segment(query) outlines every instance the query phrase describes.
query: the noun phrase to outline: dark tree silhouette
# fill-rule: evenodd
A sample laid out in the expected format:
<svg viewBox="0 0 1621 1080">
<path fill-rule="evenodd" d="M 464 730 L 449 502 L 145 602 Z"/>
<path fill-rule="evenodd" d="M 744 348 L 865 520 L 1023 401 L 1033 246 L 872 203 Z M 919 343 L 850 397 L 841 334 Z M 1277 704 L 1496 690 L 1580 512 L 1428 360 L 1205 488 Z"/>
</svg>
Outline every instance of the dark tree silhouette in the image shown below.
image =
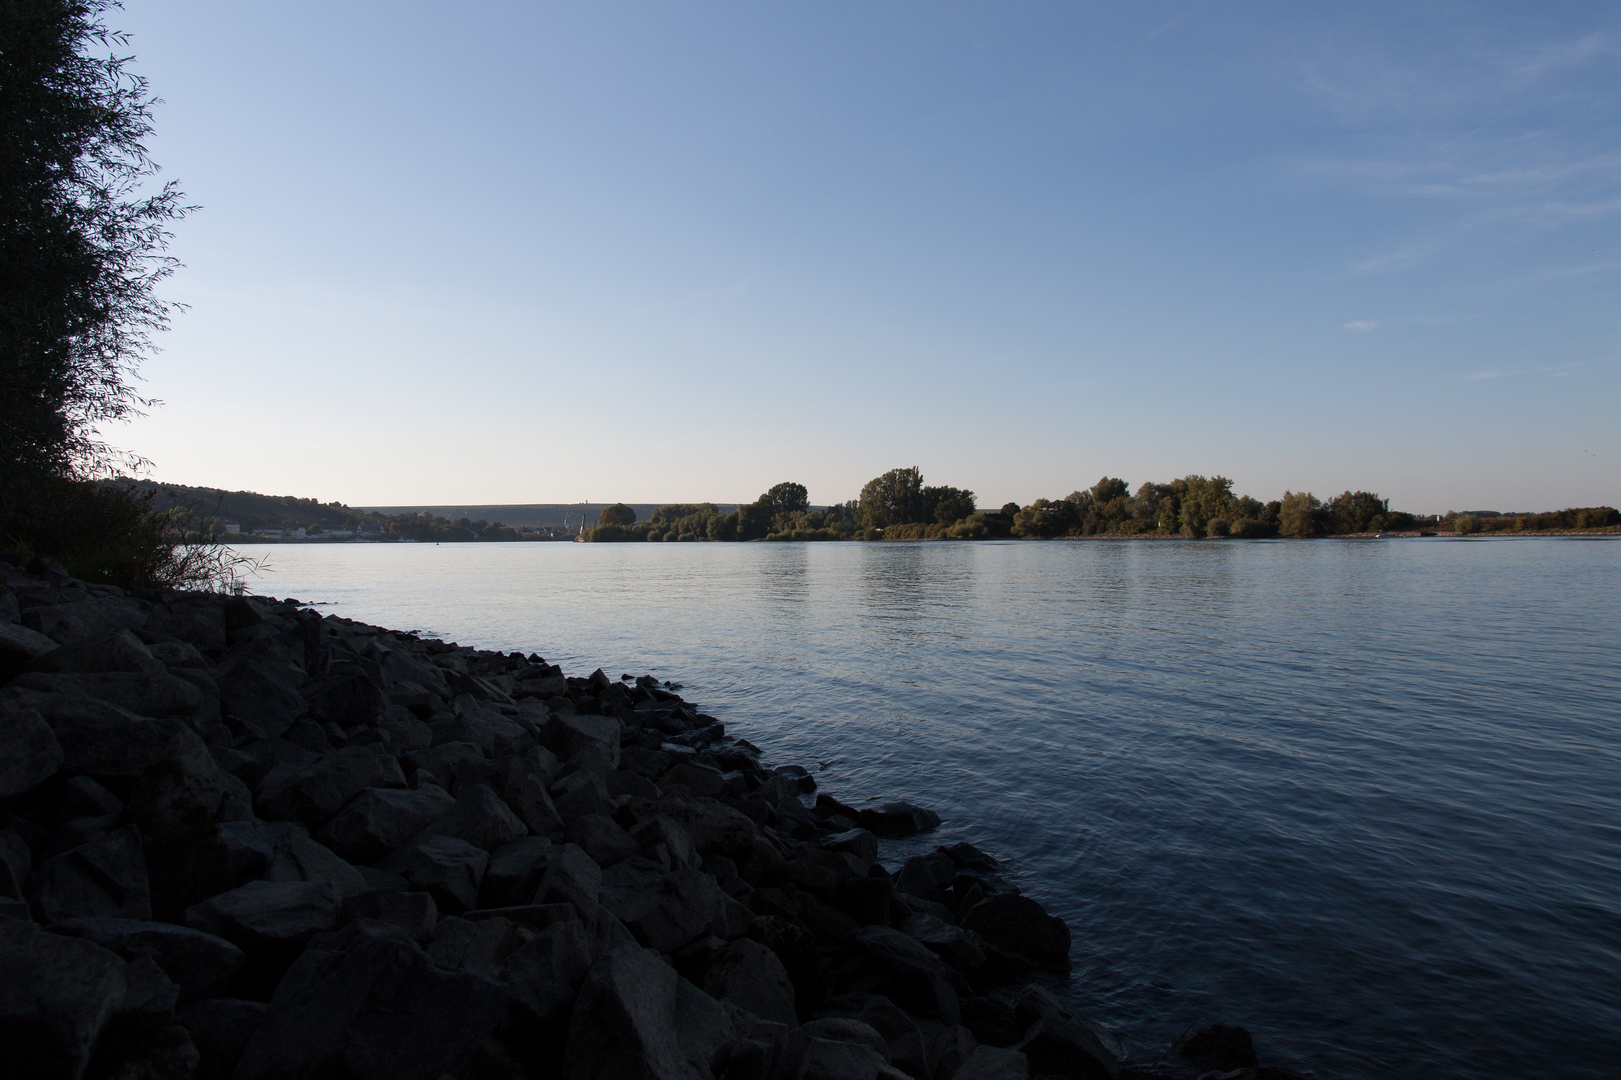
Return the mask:
<svg viewBox="0 0 1621 1080">
<path fill-rule="evenodd" d="M 780 514 L 804 513 L 809 507 L 808 491 L 805 485 L 794 482 L 783 482 L 773 486 L 758 499 L 757 503 L 767 507 L 773 515 Z"/>
<path fill-rule="evenodd" d="M 598 518 L 598 525 L 617 525 L 626 526 L 634 524 L 636 520 L 635 512 L 628 505 L 621 503 L 615 503 L 602 509 Z"/>
<path fill-rule="evenodd" d="M 156 102 L 144 80 L 129 71 L 125 36 L 108 31 L 102 19 L 112 0 L 15 0 L 0 4 L 0 471 L 8 475 L 7 489 L 27 478 L 102 475 L 123 460 L 99 438 L 98 425 L 127 418 L 147 404 L 133 389 L 139 365 L 174 306 L 157 295 L 156 288 L 177 266 L 165 253 L 169 225 L 188 211 L 174 182 L 151 188 L 157 169 L 145 150 Z"/>
<path fill-rule="evenodd" d="M 923 487 L 921 472 L 915 467 L 893 469 L 867 483 L 861 491 L 858 512 L 860 524 L 866 527 L 885 528 L 889 525 L 923 521 Z"/>
</svg>

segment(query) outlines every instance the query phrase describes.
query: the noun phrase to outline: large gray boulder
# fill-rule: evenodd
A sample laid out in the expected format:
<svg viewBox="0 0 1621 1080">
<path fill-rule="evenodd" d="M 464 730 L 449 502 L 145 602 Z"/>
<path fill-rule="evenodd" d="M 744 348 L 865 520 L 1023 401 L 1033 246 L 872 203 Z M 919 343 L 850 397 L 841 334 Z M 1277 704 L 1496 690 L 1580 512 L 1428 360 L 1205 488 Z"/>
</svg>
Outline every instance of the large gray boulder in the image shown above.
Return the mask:
<svg viewBox="0 0 1621 1080">
<path fill-rule="evenodd" d="M 692 868 L 700 865 L 702 860 L 686 827 L 665 814 L 658 814 L 634 825 L 629 833 L 648 857 L 672 869 Z"/>
<path fill-rule="evenodd" d="M 332 849 L 353 862 L 371 864 L 405 844 L 455 806 L 455 800 L 441 789 L 429 787 L 416 790 L 385 788 L 367 788 L 354 797 L 318 831 L 317 836 Z"/>
<path fill-rule="evenodd" d="M 413 683 L 446 700 L 452 696 L 443 674 L 437 667 L 397 649 L 380 650 L 378 655 L 379 671 L 385 683 L 391 687 L 403 682 Z"/>
<path fill-rule="evenodd" d="M 131 715 L 104 714 L 80 723 L 59 723 L 49 716 L 63 752 L 63 768 L 68 771 L 100 778 L 137 778 L 154 765 L 165 762 L 183 763 L 190 772 L 202 775 L 215 771 L 206 746 L 193 730 L 182 721 L 173 719 L 150 719 Z"/>
<path fill-rule="evenodd" d="M 666 871 L 662 866 L 638 855 L 602 872 L 601 900 L 604 907 L 649 948 L 668 953 L 726 927 L 726 896 L 710 875 L 697 870 Z"/>
<path fill-rule="evenodd" d="M 26 841 L 13 829 L 0 830 L 0 915 L 11 915 L 18 918 L 29 919 L 24 887 L 31 873 L 33 861 L 32 853 Z"/>
<path fill-rule="evenodd" d="M 505 844 L 491 852 L 481 887 L 479 902 L 481 907 L 503 907 L 529 904 L 553 857 L 552 841 L 544 837 L 530 836 Z"/>
<path fill-rule="evenodd" d="M 261 1021 L 267 1007 L 265 1003 L 231 998 L 217 998 L 197 1001 L 181 1007 L 177 1017 L 190 1034 L 200 1058 L 195 1080 L 229 1080 L 241 1055 Z"/>
<path fill-rule="evenodd" d="M 493 759 L 504 756 L 515 748 L 535 743 L 524 726 L 501 714 L 478 708 L 463 708 L 459 714 L 431 724 L 435 743 L 462 741 L 478 745 L 485 755 Z"/>
<path fill-rule="evenodd" d="M 412 771 L 423 770 L 428 772 L 447 788 L 454 787 L 458 773 L 465 766 L 470 766 L 472 771 L 487 766 L 487 758 L 479 747 L 471 743 L 461 742 L 448 742 L 423 750 L 414 750 L 404 756 L 404 763 Z"/>
<path fill-rule="evenodd" d="M 954 883 L 957 873 L 956 865 L 942 849 L 929 854 L 908 858 L 895 878 L 896 890 L 943 906 L 947 900 L 946 891 Z"/>
<path fill-rule="evenodd" d="M 376 923 L 357 923 L 311 946 L 286 973 L 235 1071 L 235 1080 L 432 1080 L 458 1071 L 505 1016 L 507 994 L 501 983 L 472 973 L 441 970 L 410 939 Z"/>
<path fill-rule="evenodd" d="M 216 656 L 227 648 L 226 625 L 221 605 L 209 598 L 192 594 L 155 605 L 143 628 L 148 632 L 160 633 L 189 644 L 203 653 Z"/>
<path fill-rule="evenodd" d="M 315 934 L 336 928 L 341 900 L 337 888 L 328 882 L 254 881 L 186 909 L 185 925 L 230 941 L 243 951 L 247 960 L 238 981 L 249 996 L 268 994 L 282 973 Z"/>
<path fill-rule="evenodd" d="M 304 689 L 304 694 L 313 715 L 322 723 L 332 722 L 346 728 L 364 724 L 374 725 L 383 715 L 389 704 L 380 680 L 359 663 L 333 664 L 330 676 Z"/>
<path fill-rule="evenodd" d="M 579 920 L 571 919 L 548 926 L 507 958 L 499 977 L 508 984 L 511 993 L 508 1029 L 521 1042 L 532 1046 L 561 1042 L 580 984 L 592 965 L 591 940 Z"/>
<path fill-rule="evenodd" d="M 861 828 L 854 828 L 822 837 L 818 843 L 822 849 L 847 852 L 855 855 L 866 864 L 870 865 L 877 861 L 878 842 L 876 837 L 871 831 Z"/>
<path fill-rule="evenodd" d="M 449 970 L 464 970 L 492 978 L 498 977 L 508 957 L 524 943 L 511 920 L 498 916 L 473 921 L 453 916 L 440 918 L 425 949 L 436 965 Z"/>
<path fill-rule="evenodd" d="M 50 693 L 80 694 L 106 702 L 136 715 L 150 717 L 189 717 L 197 714 L 204 705 L 203 693 L 192 683 L 175 675 L 122 672 L 78 672 L 56 673 L 30 672 L 18 677 L 10 685 L 15 688 Z"/>
<path fill-rule="evenodd" d="M 1029 1060 L 1022 1052 L 1016 1050 L 983 1045 L 978 1047 L 953 1076 L 953 1080 L 1029 1080 L 1030 1075 Z"/>
<path fill-rule="evenodd" d="M 486 851 L 490 851 L 527 835 L 527 827 L 489 786 L 482 784 L 473 784 L 464 790 L 456 802 L 412 839 L 412 843 L 419 843 L 433 837 L 453 837 Z"/>
<path fill-rule="evenodd" d="M 641 847 L 609 816 L 597 814 L 591 814 L 579 817 L 568 823 L 565 835 L 568 841 L 580 847 L 605 869 L 641 852 Z"/>
<path fill-rule="evenodd" d="M 225 995 L 231 977 L 244 961 L 244 954 L 239 948 L 223 938 L 190 928 L 167 923 L 117 918 L 81 918 L 66 920 L 53 926 L 54 931 L 92 941 L 130 962 L 145 957 L 154 961 L 178 987 L 180 1002 Z"/>
<path fill-rule="evenodd" d="M 882 837 L 905 837 L 932 831 L 940 825 L 940 818 L 937 813 L 902 801 L 897 801 L 884 804 L 878 807 L 859 810 L 856 819 L 859 825 Z"/>
<path fill-rule="evenodd" d="M 35 658 L 29 665 L 30 671 L 63 673 L 84 672 L 122 672 L 140 674 L 165 674 L 167 666 L 155 657 L 144 643 L 127 629 L 120 629 L 110 634 L 59 648 Z"/>
<path fill-rule="evenodd" d="M 894 979 L 895 999 L 912 1011 L 935 1015 L 948 1024 L 955 1025 L 961 1022 L 960 1001 L 952 981 L 960 979 L 926 946 L 898 930 L 883 926 L 867 926 L 860 929 L 855 936 L 857 943 Z"/>
<path fill-rule="evenodd" d="M 887 1041 L 880 1032 L 862 1021 L 841 1017 L 829 1017 L 813 1020 L 789 1032 L 783 1054 L 786 1073 L 800 1080 L 898 1080 L 905 1075 L 892 1068 L 887 1055 Z"/>
<path fill-rule="evenodd" d="M 561 759 L 568 760 L 585 748 L 590 747 L 599 752 L 609 768 L 617 768 L 619 763 L 621 726 L 617 719 L 608 716 L 559 713 L 550 716 L 541 731 L 541 742 Z"/>
<path fill-rule="evenodd" d="M 332 817 L 351 799 L 367 788 L 376 787 L 405 788 L 406 782 L 397 760 L 390 755 L 378 753 L 366 747 L 352 746 L 328 754 L 307 765 L 290 764 L 274 767 L 262 782 L 256 806 L 261 816 L 278 820 L 298 820 L 311 827 L 322 825 Z"/>
<path fill-rule="evenodd" d="M 342 898 L 352 897 L 368 890 L 368 886 L 361 872 L 327 848 L 309 837 L 302 829 L 292 826 L 276 845 L 275 854 L 265 875 L 267 881 L 330 882 Z"/>
<path fill-rule="evenodd" d="M 1026 1025 L 1025 1035 L 1016 1048 L 1027 1057 L 1031 1074 L 1035 1076 L 1051 1075 L 1076 1080 L 1120 1080 L 1122 1055 L 1120 1045 L 1108 1031 L 1079 1015 L 1043 988 L 1031 984 L 1021 991 L 1016 1007 L 1019 1020 Z"/>
<path fill-rule="evenodd" d="M 76 1080 L 84 1074 L 99 1034 L 123 1000 L 126 987 L 124 962 L 115 954 L 89 941 L 48 933 L 24 921 L 0 918 L 0 1047 L 4 1048 L 4 1073 L 14 1080 Z"/>
<path fill-rule="evenodd" d="M 792 1027 L 798 1024 L 793 984 L 780 959 L 767 946 L 747 938 L 741 938 L 730 942 L 716 953 L 709 965 L 702 984 L 705 991 L 719 1000 L 728 1000 L 764 1019 Z"/>
<path fill-rule="evenodd" d="M 946 922 L 935 915 L 923 911 L 906 915 L 897 926 L 899 930 L 923 944 L 958 969 L 967 972 L 981 967 L 986 961 L 986 955 L 975 933 Z"/>
<path fill-rule="evenodd" d="M 590 815 L 612 816 L 613 808 L 604 783 L 587 772 L 576 772 L 565 777 L 552 786 L 551 793 L 556 811 L 564 823 L 571 823 L 577 818 Z"/>
<path fill-rule="evenodd" d="M 754 822 L 746 815 L 730 806 L 715 802 L 691 802 L 681 801 L 662 804 L 660 810 L 682 825 L 687 831 L 697 851 L 703 855 L 740 853 L 750 849 L 758 835 Z"/>
<path fill-rule="evenodd" d="M 1002 894 L 987 898 L 970 909 L 961 919 L 961 925 L 977 934 L 991 945 L 1024 958 L 1050 971 L 1066 974 L 1071 968 L 1070 952 L 1071 940 L 1069 931 L 1060 917 L 1050 915 L 1035 901 L 1022 895 Z"/>
<path fill-rule="evenodd" d="M 449 836 L 434 836 L 399 849 L 378 865 L 380 870 L 403 877 L 412 889 L 429 893 L 441 911 L 455 915 L 476 906 L 480 886 L 488 861 L 487 852 L 460 839 Z"/>
<path fill-rule="evenodd" d="M 633 945 L 623 944 L 607 949 L 585 976 L 572 1014 L 563 1072 L 567 1080 L 596 1080 L 609 1077 L 648 1080 L 711 1080 L 723 1049 L 735 1036 L 735 1027 L 724 1007 L 679 975 L 656 954 Z"/>
<path fill-rule="evenodd" d="M 297 689 L 295 675 L 290 671 L 279 672 L 269 665 L 256 660 L 246 660 L 235 665 L 218 680 L 222 712 L 255 726 L 271 737 L 279 737 L 300 717 L 308 711 L 308 705 Z"/>
<path fill-rule="evenodd" d="M 563 902 L 572 903 L 588 920 L 598 907 L 603 885 L 602 869 L 577 845 L 565 844 L 554 857 L 534 895 L 533 902 L 541 904 Z"/>
<path fill-rule="evenodd" d="M 63 762 L 64 754 L 54 730 L 37 711 L 30 709 L 0 712 L 0 799 L 11 798 L 31 791 L 53 775 Z"/>
<path fill-rule="evenodd" d="M 23 624 L 61 644 L 66 645 L 101 637 L 121 629 L 138 629 L 147 621 L 147 614 L 138 603 L 127 598 L 109 596 L 77 600 L 31 608 L 23 614 Z"/>
<path fill-rule="evenodd" d="M 892 1068 L 882 1055 L 869 1046 L 858 1043 L 819 1038 L 809 1040 L 800 1056 L 796 1080 L 901 1080 L 906 1074 Z"/>
<path fill-rule="evenodd" d="M 415 942 L 421 944 L 429 939 L 439 921 L 437 907 L 430 895 L 422 892 L 409 892 L 392 889 L 371 889 L 344 901 L 341 919 L 345 925 L 365 918 L 393 926 Z"/>
<path fill-rule="evenodd" d="M 47 923 L 82 917 L 110 917 L 146 920 L 152 916 L 151 893 L 139 830 L 132 824 L 97 837 L 43 862 L 28 882 L 36 904 Z"/>
<path fill-rule="evenodd" d="M 33 659 L 59 648 L 58 643 L 43 634 L 14 622 L 0 620 L 0 680 L 10 679 L 25 670 Z"/>
</svg>

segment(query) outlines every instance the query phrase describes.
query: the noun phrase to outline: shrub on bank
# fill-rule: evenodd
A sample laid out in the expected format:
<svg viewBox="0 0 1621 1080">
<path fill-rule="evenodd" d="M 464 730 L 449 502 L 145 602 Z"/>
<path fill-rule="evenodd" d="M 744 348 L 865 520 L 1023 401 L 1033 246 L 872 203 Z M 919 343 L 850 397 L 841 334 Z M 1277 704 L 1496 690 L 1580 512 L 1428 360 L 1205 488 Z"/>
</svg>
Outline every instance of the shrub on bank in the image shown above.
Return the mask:
<svg viewBox="0 0 1621 1080">
<path fill-rule="evenodd" d="M 82 480 L 59 476 L 37 476 L 13 485 L 6 494 L 1 545 L 5 553 L 27 559 L 42 555 L 54 559 L 79 580 L 127 589 L 161 587 L 230 591 L 239 588 L 243 573 L 255 563 L 226 546 L 215 516 L 199 505 L 176 505 L 158 509 L 158 490 L 111 482 Z"/>
</svg>

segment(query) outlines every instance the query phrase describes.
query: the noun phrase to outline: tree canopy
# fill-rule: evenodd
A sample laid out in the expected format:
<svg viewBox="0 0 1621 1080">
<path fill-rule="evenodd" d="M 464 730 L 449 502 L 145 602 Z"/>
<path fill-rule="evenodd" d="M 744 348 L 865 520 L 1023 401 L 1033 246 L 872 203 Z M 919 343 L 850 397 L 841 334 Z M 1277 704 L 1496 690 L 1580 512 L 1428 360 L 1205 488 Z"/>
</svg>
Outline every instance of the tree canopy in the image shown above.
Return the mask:
<svg viewBox="0 0 1621 1080">
<path fill-rule="evenodd" d="M 794 482 L 783 482 L 773 486 L 757 500 L 758 504 L 769 508 L 772 514 L 804 512 L 809 509 L 808 491 L 805 485 Z"/>
<path fill-rule="evenodd" d="M 882 529 L 890 525 L 925 521 L 922 476 L 917 466 L 892 469 L 863 485 L 859 500 L 858 523 L 865 527 Z"/>
<path fill-rule="evenodd" d="M 112 0 L 36 0 L 0 4 L 0 467 L 13 481 L 30 476 L 99 475 L 122 460 L 100 438 L 97 426 L 129 417 L 147 404 L 133 388 L 139 365 L 173 308 L 155 289 L 177 266 L 165 253 L 170 224 L 188 212 L 173 180 L 152 190 L 157 167 L 146 151 L 156 99 L 118 51 L 128 43 L 102 22 Z"/>
</svg>

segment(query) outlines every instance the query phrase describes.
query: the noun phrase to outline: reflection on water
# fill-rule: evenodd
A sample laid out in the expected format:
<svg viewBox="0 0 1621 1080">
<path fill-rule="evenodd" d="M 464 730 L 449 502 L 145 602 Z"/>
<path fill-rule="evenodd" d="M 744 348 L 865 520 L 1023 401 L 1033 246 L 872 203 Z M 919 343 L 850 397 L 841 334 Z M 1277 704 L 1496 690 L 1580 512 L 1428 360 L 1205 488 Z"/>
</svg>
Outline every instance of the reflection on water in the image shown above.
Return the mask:
<svg viewBox="0 0 1621 1080">
<path fill-rule="evenodd" d="M 1621 1053 L 1621 730 L 1621 544 L 1562 541 L 1408 542 L 947 544 L 337 545 L 274 549 L 263 591 L 327 602 L 346 615 L 489 647 L 535 649 L 572 671 L 649 672 L 685 683 L 686 693 L 779 759 L 820 765 L 823 785 L 842 796 L 908 796 L 944 814 L 940 840 L 968 839 L 1012 860 L 1016 879 L 1070 921 L 1080 965 L 1065 990 L 1148 1052 L 1193 1020 L 1211 1015 L 1251 1026 L 1266 1057 L 1301 1064 L 1327 1076 L 1613 1076 Z"/>
</svg>

